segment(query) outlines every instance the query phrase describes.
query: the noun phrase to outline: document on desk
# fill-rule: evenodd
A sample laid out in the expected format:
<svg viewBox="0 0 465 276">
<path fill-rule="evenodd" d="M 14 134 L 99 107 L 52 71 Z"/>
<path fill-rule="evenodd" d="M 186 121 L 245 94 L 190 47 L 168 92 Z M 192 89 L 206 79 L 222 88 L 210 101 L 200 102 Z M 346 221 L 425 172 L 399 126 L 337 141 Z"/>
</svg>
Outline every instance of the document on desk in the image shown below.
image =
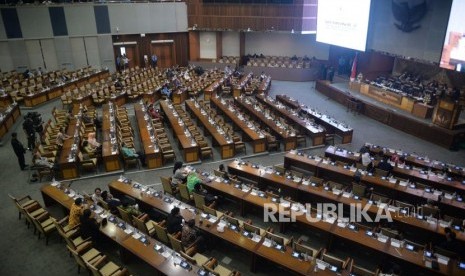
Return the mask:
<svg viewBox="0 0 465 276">
<path fill-rule="evenodd" d="M 142 236 L 138 233 L 135 233 L 131 236 L 135 239 L 137 240 Z"/>
<path fill-rule="evenodd" d="M 260 235 L 256 235 L 252 238 L 252 242 L 253 241 L 257 243 L 261 240 L 261 236 Z"/>
<path fill-rule="evenodd" d="M 271 245 L 272 245 L 270 240 L 266 239 L 263 243 L 263 245 L 267 247 L 271 247 Z"/>
<path fill-rule="evenodd" d="M 127 234 L 131 234 L 132 232 L 132 230 L 128 228 L 123 231 Z"/>
</svg>

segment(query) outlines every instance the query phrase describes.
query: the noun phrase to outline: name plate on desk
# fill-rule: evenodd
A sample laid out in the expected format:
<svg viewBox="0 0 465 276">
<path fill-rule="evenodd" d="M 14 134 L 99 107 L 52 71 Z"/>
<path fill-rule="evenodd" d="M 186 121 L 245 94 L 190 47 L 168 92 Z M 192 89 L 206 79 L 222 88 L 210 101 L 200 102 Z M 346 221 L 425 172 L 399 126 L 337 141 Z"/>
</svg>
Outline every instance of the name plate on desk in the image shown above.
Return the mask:
<svg viewBox="0 0 465 276">
<path fill-rule="evenodd" d="M 378 236 L 377 240 L 383 243 L 386 243 L 388 239 L 388 237 L 383 235 L 378 235 Z"/>
<path fill-rule="evenodd" d="M 401 246 L 401 242 L 400 241 L 395 239 L 391 239 L 391 246 L 398 248 L 402 247 Z"/>
<path fill-rule="evenodd" d="M 341 195 L 346 198 L 350 198 L 351 197 L 351 193 L 345 192 Z"/>
</svg>

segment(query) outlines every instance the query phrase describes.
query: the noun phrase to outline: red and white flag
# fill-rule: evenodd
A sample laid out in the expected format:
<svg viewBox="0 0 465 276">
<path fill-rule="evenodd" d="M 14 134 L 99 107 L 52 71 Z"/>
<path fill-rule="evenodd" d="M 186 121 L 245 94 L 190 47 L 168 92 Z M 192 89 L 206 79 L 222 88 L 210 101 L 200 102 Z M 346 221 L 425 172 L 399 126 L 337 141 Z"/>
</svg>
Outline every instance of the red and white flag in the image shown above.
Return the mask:
<svg viewBox="0 0 465 276">
<path fill-rule="evenodd" d="M 351 70 L 350 80 L 351 82 L 355 81 L 357 72 L 357 65 L 358 53 L 356 53 L 355 58 L 354 58 Z"/>
</svg>

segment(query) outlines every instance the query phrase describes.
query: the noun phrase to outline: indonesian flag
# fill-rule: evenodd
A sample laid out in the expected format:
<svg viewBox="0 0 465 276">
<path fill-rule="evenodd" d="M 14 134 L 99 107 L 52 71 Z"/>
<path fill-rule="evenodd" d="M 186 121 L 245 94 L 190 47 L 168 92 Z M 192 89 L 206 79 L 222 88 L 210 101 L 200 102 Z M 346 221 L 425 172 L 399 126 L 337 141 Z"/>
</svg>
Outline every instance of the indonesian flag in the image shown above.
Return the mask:
<svg viewBox="0 0 465 276">
<path fill-rule="evenodd" d="M 357 52 L 353 61 L 351 72 L 350 79 L 351 82 L 355 81 L 356 77 L 357 65 L 358 54 Z"/>
</svg>

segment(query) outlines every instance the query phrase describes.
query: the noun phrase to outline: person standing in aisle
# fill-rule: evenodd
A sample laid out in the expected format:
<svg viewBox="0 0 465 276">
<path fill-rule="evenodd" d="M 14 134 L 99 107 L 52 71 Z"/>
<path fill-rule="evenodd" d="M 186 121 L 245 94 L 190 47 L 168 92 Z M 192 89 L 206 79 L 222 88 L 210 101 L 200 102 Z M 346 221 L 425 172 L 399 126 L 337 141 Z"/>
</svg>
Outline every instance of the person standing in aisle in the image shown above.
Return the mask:
<svg viewBox="0 0 465 276">
<path fill-rule="evenodd" d="M 22 170 L 26 169 L 29 166 L 25 164 L 25 159 L 24 155 L 26 152 L 26 150 L 22 144 L 17 138 L 17 133 L 13 131 L 12 136 L 11 144 L 16 155 L 21 169 Z"/>
</svg>

